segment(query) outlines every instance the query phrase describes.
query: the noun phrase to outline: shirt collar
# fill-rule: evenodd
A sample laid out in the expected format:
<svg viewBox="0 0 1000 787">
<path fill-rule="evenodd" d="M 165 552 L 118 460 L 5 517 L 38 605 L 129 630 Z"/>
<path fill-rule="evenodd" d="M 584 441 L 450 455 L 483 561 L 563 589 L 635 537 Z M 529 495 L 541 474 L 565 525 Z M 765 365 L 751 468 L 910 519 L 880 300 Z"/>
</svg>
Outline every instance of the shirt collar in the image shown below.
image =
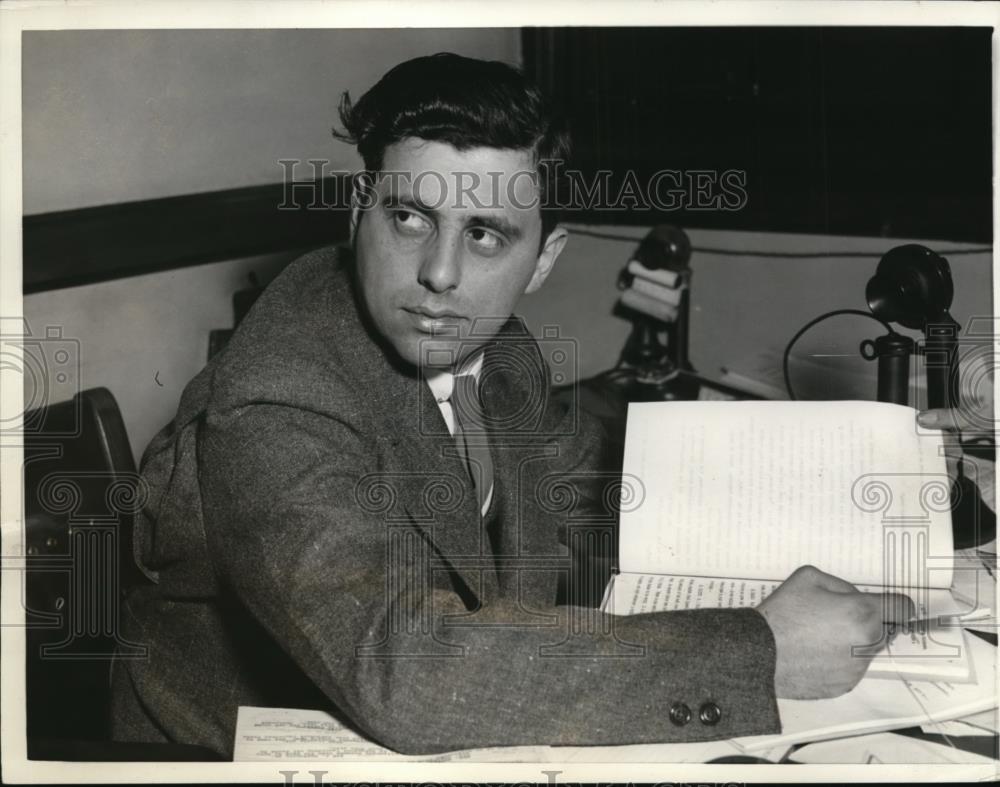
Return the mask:
<svg viewBox="0 0 1000 787">
<path fill-rule="evenodd" d="M 427 383 L 436 401 L 441 403 L 450 400 L 454 387 L 454 376 L 459 375 L 473 375 L 478 385 L 483 363 L 484 353 L 480 351 L 464 362 L 458 372 L 454 372 L 444 369 L 424 367 L 424 375 Z"/>
</svg>

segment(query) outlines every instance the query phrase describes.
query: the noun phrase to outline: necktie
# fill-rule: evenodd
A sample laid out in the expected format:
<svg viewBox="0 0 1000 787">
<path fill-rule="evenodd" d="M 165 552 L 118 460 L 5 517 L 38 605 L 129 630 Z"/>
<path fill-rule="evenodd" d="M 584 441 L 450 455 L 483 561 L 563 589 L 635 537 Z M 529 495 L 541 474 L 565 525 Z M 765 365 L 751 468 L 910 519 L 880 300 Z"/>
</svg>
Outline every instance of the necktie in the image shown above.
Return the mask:
<svg viewBox="0 0 1000 787">
<path fill-rule="evenodd" d="M 451 399 L 455 425 L 454 435 L 458 449 L 465 462 L 467 470 L 476 490 L 480 512 L 484 514 L 484 509 L 493 485 L 493 467 L 488 444 L 485 418 L 479 397 L 475 377 L 470 374 L 454 376 L 454 386 Z"/>
</svg>

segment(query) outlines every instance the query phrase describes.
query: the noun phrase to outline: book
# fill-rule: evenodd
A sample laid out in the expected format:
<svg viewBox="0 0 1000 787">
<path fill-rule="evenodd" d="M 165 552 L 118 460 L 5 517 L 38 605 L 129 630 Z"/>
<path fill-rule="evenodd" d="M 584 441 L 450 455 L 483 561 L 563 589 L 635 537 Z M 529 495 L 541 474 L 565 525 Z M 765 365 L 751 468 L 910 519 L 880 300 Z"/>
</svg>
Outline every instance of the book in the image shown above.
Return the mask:
<svg viewBox="0 0 1000 787">
<path fill-rule="evenodd" d="M 912 598 L 917 611 L 916 621 L 892 643 L 870 643 L 870 673 L 956 681 L 974 680 L 962 625 L 976 607 L 952 595 L 954 553 L 950 513 L 950 487 L 940 433 L 918 432 L 913 408 L 877 402 L 744 402 L 636 402 L 629 405 L 622 483 L 637 485 L 620 517 L 619 569 L 607 587 L 602 609 L 618 615 L 691 608 L 756 606 L 798 567 L 809 563 L 868 592 L 901 592 Z"/>
</svg>

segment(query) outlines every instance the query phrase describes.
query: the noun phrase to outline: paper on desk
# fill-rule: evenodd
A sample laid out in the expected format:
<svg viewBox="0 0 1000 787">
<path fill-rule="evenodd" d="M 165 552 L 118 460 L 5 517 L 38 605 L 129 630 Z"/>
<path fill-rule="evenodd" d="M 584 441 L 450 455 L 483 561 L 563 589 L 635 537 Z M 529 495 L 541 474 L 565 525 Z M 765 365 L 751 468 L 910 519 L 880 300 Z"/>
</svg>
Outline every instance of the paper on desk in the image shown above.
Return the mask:
<svg viewBox="0 0 1000 787">
<path fill-rule="evenodd" d="M 739 738 L 735 741 L 749 752 L 778 745 L 808 742 L 919 725 L 931 721 L 952 720 L 997 707 L 996 661 L 997 648 L 976 637 L 966 637 L 966 644 L 970 651 L 976 682 L 962 684 L 939 681 L 918 681 L 905 679 L 865 678 L 851 691 L 836 698 L 820 700 L 777 700 L 783 730 L 780 734 Z"/>
<path fill-rule="evenodd" d="M 890 733 L 878 733 L 809 744 L 795 751 L 791 757 L 794 762 L 813 764 L 876 764 L 880 763 L 891 764 L 909 763 L 922 764 L 940 763 L 953 764 L 996 764 L 995 760 L 981 755 L 932 742 Z"/>
<path fill-rule="evenodd" d="M 930 722 L 920 725 L 920 729 L 925 733 L 956 737 L 969 736 L 991 736 L 993 733 L 986 729 L 969 724 L 962 720 L 954 720 L 950 721 Z"/>
<path fill-rule="evenodd" d="M 974 621 L 970 626 L 981 630 L 997 632 L 998 621 L 995 613 L 996 601 L 996 554 L 980 548 L 959 549 L 955 552 L 952 592 L 955 597 L 968 603 L 973 611 L 963 616 L 963 621 Z"/>
<path fill-rule="evenodd" d="M 233 760 L 238 761 L 279 761 L 302 760 L 387 762 L 573 762 L 702 763 L 716 758 L 743 754 L 743 748 L 728 740 L 694 743 L 652 744 L 609 746 L 533 746 L 497 747 L 457 751 L 433 755 L 401 755 L 363 738 L 324 711 L 241 706 L 238 711 Z M 779 744 L 760 752 L 758 756 L 777 762 L 790 748 Z"/>
<path fill-rule="evenodd" d="M 961 722 L 981 729 L 987 732 L 1000 733 L 1000 724 L 998 724 L 998 713 L 996 708 L 960 718 Z"/>
<path fill-rule="evenodd" d="M 986 731 L 979 728 L 974 728 L 959 720 L 950 720 L 952 721 L 928 722 L 920 725 L 920 730 L 925 733 L 948 736 L 989 735 Z"/>
</svg>

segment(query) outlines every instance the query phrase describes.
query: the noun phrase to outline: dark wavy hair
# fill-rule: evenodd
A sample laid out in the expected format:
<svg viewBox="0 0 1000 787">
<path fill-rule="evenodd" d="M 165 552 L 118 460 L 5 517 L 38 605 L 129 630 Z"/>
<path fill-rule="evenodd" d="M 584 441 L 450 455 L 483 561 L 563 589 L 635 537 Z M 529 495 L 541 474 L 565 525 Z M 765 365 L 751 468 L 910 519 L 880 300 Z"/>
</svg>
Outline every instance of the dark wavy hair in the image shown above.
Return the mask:
<svg viewBox="0 0 1000 787">
<path fill-rule="evenodd" d="M 554 162 L 566 162 L 570 149 L 569 135 L 537 88 L 520 70 L 501 62 L 472 59 L 447 52 L 411 59 L 392 68 L 355 103 L 346 90 L 342 95 L 338 114 L 345 130 L 332 129 L 334 137 L 355 145 L 370 173 L 382 169 L 384 152 L 389 145 L 410 137 L 446 143 L 461 151 L 481 146 L 502 149 L 531 150 L 539 174 L 542 244 L 561 218 L 555 199 L 549 199 L 559 167 Z"/>
</svg>

